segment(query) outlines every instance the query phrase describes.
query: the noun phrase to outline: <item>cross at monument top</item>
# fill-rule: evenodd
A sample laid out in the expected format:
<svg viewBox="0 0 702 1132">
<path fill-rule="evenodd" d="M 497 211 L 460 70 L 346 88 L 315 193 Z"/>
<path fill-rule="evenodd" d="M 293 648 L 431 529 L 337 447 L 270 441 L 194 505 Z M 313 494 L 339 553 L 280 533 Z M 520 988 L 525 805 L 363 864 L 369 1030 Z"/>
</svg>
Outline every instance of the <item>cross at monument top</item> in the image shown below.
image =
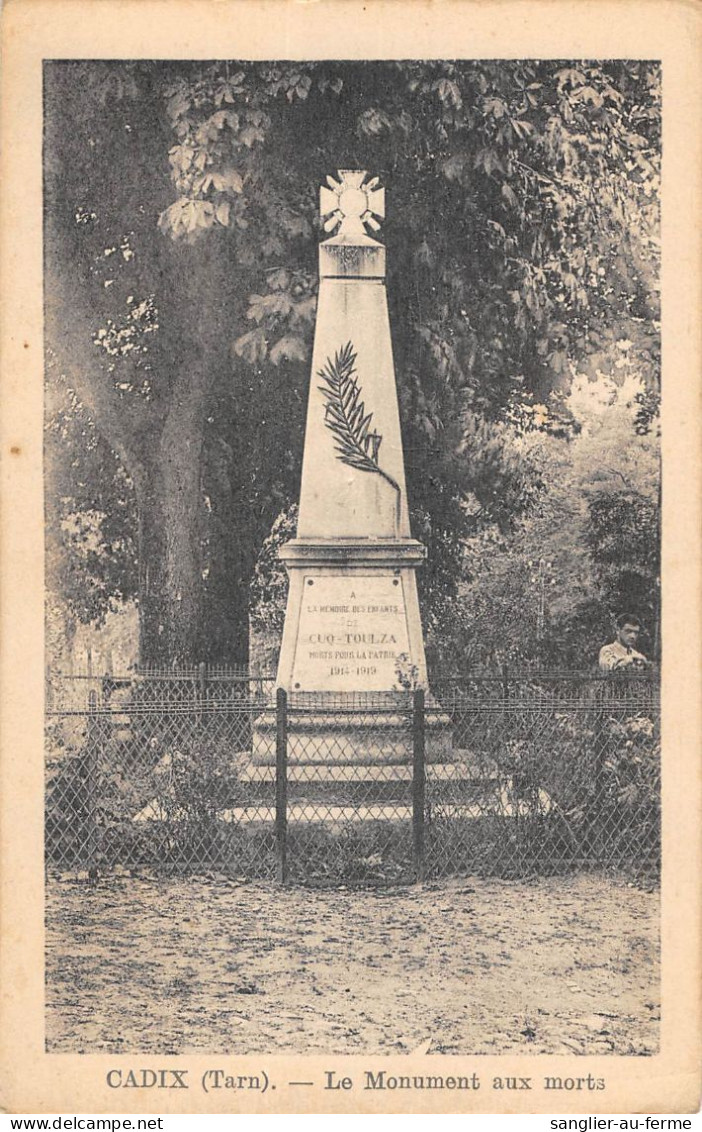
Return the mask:
<svg viewBox="0 0 702 1132">
<path fill-rule="evenodd" d="M 367 227 L 376 232 L 381 228 L 377 218 L 383 219 L 385 215 L 385 189 L 378 187 L 378 177 L 366 181 L 367 172 L 362 170 L 338 170 L 338 180 L 330 176 L 326 178 L 326 185 L 320 186 L 320 214 L 324 222 L 325 232 L 336 232 L 336 238 L 365 237 Z"/>
</svg>

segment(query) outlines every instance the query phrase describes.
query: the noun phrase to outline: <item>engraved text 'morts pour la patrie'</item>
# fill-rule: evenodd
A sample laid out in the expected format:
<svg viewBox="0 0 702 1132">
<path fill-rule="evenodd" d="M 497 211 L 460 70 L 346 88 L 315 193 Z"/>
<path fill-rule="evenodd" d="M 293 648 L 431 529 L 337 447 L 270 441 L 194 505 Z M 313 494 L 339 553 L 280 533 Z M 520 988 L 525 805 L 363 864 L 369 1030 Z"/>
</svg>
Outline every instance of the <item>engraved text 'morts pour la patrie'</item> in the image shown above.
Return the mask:
<svg viewBox="0 0 702 1132">
<path fill-rule="evenodd" d="M 320 209 L 325 229 L 335 233 L 319 246 L 320 282 L 306 428 L 297 537 L 279 552 L 289 573 L 290 587 L 276 683 L 294 698 L 309 693 L 396 693 L 408 685 L 401 675 L 409 672 L 415 685 L 426 688 L 427 678 L 415 573 L 426 554 L 424 546 L 411 537 L 385 281 L 385 247 L 366 230 L 377 231 L 384 212 L 384 190 L 363 171 L 340 170 L 320 191 Z M 327 745 L 313 724 L 316 757 L 336 759 L 342 750 L 359 752 L 359 735 Z M 381 753 L 374 742 L 371 758 Z"/>
</svg>

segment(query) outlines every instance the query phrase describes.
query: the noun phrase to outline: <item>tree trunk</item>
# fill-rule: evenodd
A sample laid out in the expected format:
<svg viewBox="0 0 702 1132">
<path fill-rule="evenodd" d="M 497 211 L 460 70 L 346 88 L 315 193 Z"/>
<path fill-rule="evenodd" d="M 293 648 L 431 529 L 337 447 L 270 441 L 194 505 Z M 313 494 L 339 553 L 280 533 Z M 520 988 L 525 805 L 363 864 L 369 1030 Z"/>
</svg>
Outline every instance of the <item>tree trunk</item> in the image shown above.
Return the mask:
<svg viewBox="0 0 702 1132">
<path fill-rule="evenodd" d="M 208 574 L 205 586 L 203 610 L 203 622 L 208 626 L 207 639 L 202 641 L 202 660 L 214 664 L 222 663 L 248 667 L 249 659 L 249 612 L 250 582 L 253 570 L 253 557 L 250 532 L 242 528 L 241 515 L 227 513 L 226 522 L 210 527 L 208 554 Z"/>
<path fill-rule="evenodd" d="M 96 333 L 114 318 L 125 317 L 117 298 L 118 282 L 108 292 L 97 269 L 109 232 L 115 192 L 125 213 L 144 192 L 151 202 L 170 199 L 171 187 L 161 168 L 153 167 L 148 190 L 126 178 L 124 198 L 110 181 L 112 196 L 94 208 L 103 220 L 103 228 L 76 223 L 76 201 L 84 198 L 68 146 L 59 188 L 54 184 L 47 198 L 45 313 L 46 340 L 56 358 L 57 372 L 65 374 L 101 435 L 117 455 L 134 484 L 138 513 L 140 660 L 146 664 L 168 665 L 195 662 L 208 657 L 208 642 L 203 639 L 203 585 L 201 548 L 203 508 L 201 485 L 205 419 L 212 388 L 231 368 L 230 325 L 236 289 L 233 273 L 233 244 L 227 232 L 213 233 L 207 243 L 178 244 L 157 232 L 155 224 L 141 225 L 128 288 L 136 295 L 155 293 L 159 330 L 151 349 L 150 396 L 125 391 L 116 383 L 133 381 L 137 391 L 144 382 L 133 355 L 117 358 L 117 369 L 96 345 Z M 104 169 L 107 175 L 117 158 L 112 148 Z"/>
<path fill-rule="evenodd" d="M 204 417 L 208 382 L 196 376 L 180 383 L 183 387 L 176 391 L 155 451 L 135 477 L 139 522 L 139 579 L 140 657 L 142 663 L 162 666 L 196 663 L 201 659 L 205 647 L 202 632 L 201 503 L 201 473 Z"/>
</svg>

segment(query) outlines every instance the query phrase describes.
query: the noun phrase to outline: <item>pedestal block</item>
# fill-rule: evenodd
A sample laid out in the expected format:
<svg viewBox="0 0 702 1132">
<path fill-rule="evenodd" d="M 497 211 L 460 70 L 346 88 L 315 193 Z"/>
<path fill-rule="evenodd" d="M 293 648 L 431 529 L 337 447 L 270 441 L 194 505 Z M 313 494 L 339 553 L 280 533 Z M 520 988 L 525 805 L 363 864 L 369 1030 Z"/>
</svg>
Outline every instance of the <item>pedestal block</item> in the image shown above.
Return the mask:
<svg viewBox="0 0 702 1132">
<path fill-rule="evenodd" d="M 412 539 L 295 539 L 281 549 L 280 555 L 288 570 L 290 581 L 285 627 L 278 668 L 278 684 L 290 694 L 319 692 L 348 694 L 399 691 L 427 681 L 415 573 L 427 554 L 423 545 Z"/>
<path fill-rule="evenodd" d="M 425 548 L 414 539 L 295 539 L 280 550 L 291 579 L 277 683 L 288 691 L 289 764 L 340 763 L 404 763 L 412 761 L 411 710 L 411 687 L 427 685 L 415 571 L 425 558 Z M 426 731 L 426 755 L 430 761 L 450 761 L 451 733 L 448 718 L 433 715 Z M 275 760 L 275 719 L 273 711 L 264 713 L 255 724 L 253 761 L 265 765 Z"/>
</svg>

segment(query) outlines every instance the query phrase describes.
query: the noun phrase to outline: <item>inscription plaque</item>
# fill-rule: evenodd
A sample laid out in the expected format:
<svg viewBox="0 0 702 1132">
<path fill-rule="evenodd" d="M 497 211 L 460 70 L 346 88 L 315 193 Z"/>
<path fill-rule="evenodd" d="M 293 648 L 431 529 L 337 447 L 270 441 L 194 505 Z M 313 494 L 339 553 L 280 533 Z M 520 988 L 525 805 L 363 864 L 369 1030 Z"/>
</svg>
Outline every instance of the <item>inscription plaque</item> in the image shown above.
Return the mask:
<svg viewBox="0 0 702 1132">
<path fill-rule="evenodd" d="M 408 632 L 402 578 L 389 574 L 349 575 L 305 575 L 293 670 L 293 689 L 300 691 L 389 691 L 397 688 L 397 657 L 409 653 Z"/>
</svg>

